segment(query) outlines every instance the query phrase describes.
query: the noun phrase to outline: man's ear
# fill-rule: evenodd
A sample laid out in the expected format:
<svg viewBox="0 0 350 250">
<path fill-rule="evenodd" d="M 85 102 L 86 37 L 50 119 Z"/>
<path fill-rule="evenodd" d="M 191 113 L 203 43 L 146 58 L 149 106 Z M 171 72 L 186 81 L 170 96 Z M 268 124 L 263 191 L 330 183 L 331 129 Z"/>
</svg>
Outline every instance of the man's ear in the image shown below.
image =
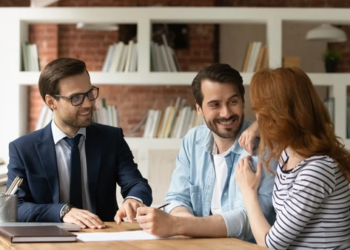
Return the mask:
<svg viewBox="0 0 350 250">
<path fill-rule="evenodd" d="M 45 95 L 45 102 L 46 104 L 52 111 L 57 109 L 57 105 L 56 101 L 57 102 L 55 98 L 50 95 L 46 94 L 48 95 Z"/>
<path fill-rule="evenodd" d="M 202 117 L 203 117 L 203 114 L 202 109 L 196 102 L 196 106 L 197 114 Z"/>
</svg>

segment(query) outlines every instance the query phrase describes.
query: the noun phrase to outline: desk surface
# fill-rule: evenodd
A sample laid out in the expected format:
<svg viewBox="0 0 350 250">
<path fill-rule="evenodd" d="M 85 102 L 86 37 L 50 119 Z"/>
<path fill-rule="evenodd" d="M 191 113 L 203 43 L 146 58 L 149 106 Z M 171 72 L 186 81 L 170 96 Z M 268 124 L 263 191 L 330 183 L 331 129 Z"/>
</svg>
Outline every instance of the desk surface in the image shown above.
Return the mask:
<svg viewBox="0 0 350 250">
<path fill-rule="evenodd" d="M 127 250 L 136 249 L 155 250 L 166 249 L 179 250 L 185 249 L 194 250 L 217 249 L 225 249 L 232 250 L 236 249 L 245 250 L 259 250 L 266 249 L 250 243 L 235 239 L 223 238 L 210 239 L 206 238 L 188 238 L 168 240 L 154 240 L 132 241 L 121 241 L 89 242 L 61 243 L 11 243 L 7 240 L 1 237 L 0 238 L 0 249 L 33 250 L 45 250 L 96 249 L 123 249 Z M 118 232 L 134 230 L 140 230 L 140 229 L 137 223 L 123 223 L 119 226 L 112 222 L 106 222 L 107 228 L 98 230 L 88 229 L 82 230 L 85 232 Z"/>
</svg>

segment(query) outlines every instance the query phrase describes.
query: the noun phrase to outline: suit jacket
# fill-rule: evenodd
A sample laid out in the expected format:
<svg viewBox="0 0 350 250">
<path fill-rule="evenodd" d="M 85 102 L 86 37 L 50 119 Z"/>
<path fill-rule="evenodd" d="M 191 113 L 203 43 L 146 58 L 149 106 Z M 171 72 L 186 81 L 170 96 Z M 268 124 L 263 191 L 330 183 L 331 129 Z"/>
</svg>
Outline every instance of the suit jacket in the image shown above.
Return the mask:
<svg viewBox="0 0 350 250">
<path fill-rule="evenodd" d="M 89 193 L 92 206 L 92 212 L 100 217 L 102 221 L 113 221 L 115 214 L 118 209 L 116 198 L 116 183 L 121 187 L 122 197 L 133 196 L 141 199 L 145 205 L 149 206 L 152 202 L 152 191 L 146 179 L 142 176 L 133 160 L 133 156 L 124 138 L 122 129 L 94 123 L 86 129 L 86 136 L 85 145 Z M 8 188 L 16 176 L 24 178 L 22 185 L 18 194 L 18 221 L 27 222 L 31 221 L 44 222 L 60 222 L 60 210 L 64 204 L 59 202 L 59 179 L 55 148 L 50 123 L 44 128 L 21 137 L 10 143 L 9 148 L 10 161 L 8 167 Z"/>
</svg>

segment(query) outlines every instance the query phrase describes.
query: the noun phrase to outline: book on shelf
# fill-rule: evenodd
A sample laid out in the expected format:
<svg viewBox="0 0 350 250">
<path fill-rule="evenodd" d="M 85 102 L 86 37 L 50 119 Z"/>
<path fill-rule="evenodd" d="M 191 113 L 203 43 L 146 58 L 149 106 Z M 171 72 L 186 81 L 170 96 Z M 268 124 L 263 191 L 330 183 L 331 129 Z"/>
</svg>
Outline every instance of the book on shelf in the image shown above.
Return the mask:
<svg viewBox="0 0 350 250">
<path fill-rule="evenodd" d="M 136 72 L 137 68 L 137 44 L 131 39 L 128 44 L 125 45 L 122 41 L 109 46 L 107 52 L 103 66 L 102 71 L 105 72 Z"/>
<path fill-rule="evenodd" d="M 133 43 L 132 53 L 130 67 L 129 71 L 132 72 L 136 72 L 137 70 L 137 54 L 138 56 L 137 44 L 135 43 Z"/>
<path fill-rule="evenodd" d="M 22 45 L 22 57 L 23 65 L 22 69 L 25 71 L 40 71 L 40 69 L 38 53 L 37 45 L 35 44 L 30 44 L 27 42 L 23 42 Z"/>
<path fill-rule="evenodd" d="M 112 55 L 114 54 L 114 50 L 115 48 L 114 44 L 109 46 L 107 52 L 103 66 L 102 71 L 104 72 L 108 72 L 110 67 Z"/>
<path fill-rule="evenodd" d="M 171 48 L 168 44 L 165 34 L 162 34 L 162 38 L 165 50 L 166 57 L 168 62 L 169 62 L 170 70 L 170 71 L 175 72 L 177 71 L 176 64 L 175 66 L 175 61 L 173 57 L 172 49 Z"/>
<path fill-rule="evenodd" d="M 150 109 L 148 112 L 146 123 L 143 136 L 145 138 L 181 138 L 192 128 L 203 124 L 204 120 L 198 116 L 196 110 L 191 109 L 189 106 L 185 106 L 186 100 L 179 97 L 175 100 L 175 104 L 173 104 L 173 100 L 164 110 L 158 110 Z"/>
<path fill-rule="evenodd" d="M 93 112 L 93 116 L 92 118 L 93 122 L 94 122 L 115 127 L 118 127 L 118 113 L 116 107 L 112 105 L 106 105 L 106 101 L 105 98 L 101 98 L 96 102 L 95 111 Z"/>
<path fill-rule="evenodd" d="M 267 46 L 263 46 L 261 42 L 249 42 L 247 50 L 242 69 L 242 72 L 255 72 L 263 68 L 269 67 L 268 66 L 268 50 Z"/>
<path fill-rule="evenodd" d="M 242 72 L 247 72 L 248 65 L 250 56 L 252 49 L 253 44 L 251 41 L 248 45 L 247 51 L 246 54 L 244 61 L 244 63 L 242 68 Z"/>
<path fill-rule="evenodd" d="M 132 55 L 133 51 L 133 42 L 134 44 L 133 40 L 130 40 L 128 46 L 128 48 L 126 58 L 125 67 L 124 72 L 129 72 L 130 68 Z"/>
<path fill-rule="evenodd" d="M 121 53 L 121 57 L 118 65 L 117 71 L 119 72 L 123 72 L 125 67 L 126 61 L 129 45 L 124 45 Z"/>
<path fill-rule="evenodd" d="M 150 109 L 148 112 L 146 123 L 143 136 L 145 138 L 149 138 L 150 136 L 152 124 L 154 119 L 155 113 L 156 110 Z"/>
<path fill-rule="evenodd" d="M 26 227 L 20 226 L 4 226 L 0 228 L 0 235 L 6 239 L 13 243 L 26 242 L 76 242 L 76 235 L 60 228 L 56 226 L 30 226 Z"/>
<path fill-rule="evenodd" d="M 153 71 L 160 72 L 176 72 L 180 70 L 179 64 L 173 49 L 169 46 L 166 38 L 165 34 L 162 34 L 162 44 L 158 44 L 152 41 L 151 44 L 151 68 Z"/>
<path fill-rule="evenodd" d="M 254 72 L 257 61 L 258 56 L 261 46 L 262 43 L 260 42 L 254 42 L 253 45 L 249 60 L 248 66 L 247 68 L 247 72 Z"/>
</svg>

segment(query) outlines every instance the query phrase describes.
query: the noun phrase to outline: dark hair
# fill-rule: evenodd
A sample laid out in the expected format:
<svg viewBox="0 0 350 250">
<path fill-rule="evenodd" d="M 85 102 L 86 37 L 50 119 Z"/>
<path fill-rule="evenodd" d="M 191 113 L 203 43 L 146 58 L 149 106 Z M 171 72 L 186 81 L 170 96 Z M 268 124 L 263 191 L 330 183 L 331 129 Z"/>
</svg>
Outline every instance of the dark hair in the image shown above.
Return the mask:
<svg viewBox="0 0 350 250">
<path fill-rule="evenodd" d="M 60 58 L 50 62 L 46 66 L 41 73 L 39 80 L 39 88 L 40 94 L 45 103 L 45 97 L 47 94 L 53 96 L 59 94 L 59 87 L 58 82 L 63 78 L 76 75 L 81 74 L 86 71 L 88 73 L 86 69 L 86 64 L 82 61 L 77 59 L 71 58 Z"/>
<path fill-rule="evenodd" d="M 242 77 L 239 72 L 227 64 L 223 64 L 217 63 L 200 70 L 192 82 L 192 91 L 196 102 L 201 108 L 202 106 L 203 98 L 203 94 L 201 90 L 201 85 L 204 80 L 209 80 L 214 82 L 223 83 L 228 83 L 237 86 L 239 92 L 244 103 L 244 98 L 245 90 L 243 85 L 243 81 Z"/>
</svg>

